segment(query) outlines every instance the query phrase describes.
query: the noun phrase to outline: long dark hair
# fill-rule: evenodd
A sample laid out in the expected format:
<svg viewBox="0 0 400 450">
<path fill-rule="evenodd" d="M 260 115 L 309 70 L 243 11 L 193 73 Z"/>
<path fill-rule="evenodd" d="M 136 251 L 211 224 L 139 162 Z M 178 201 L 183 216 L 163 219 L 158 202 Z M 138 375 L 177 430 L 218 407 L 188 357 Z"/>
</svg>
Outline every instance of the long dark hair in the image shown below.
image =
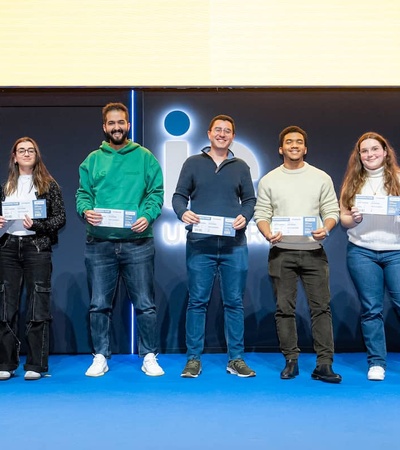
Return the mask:
<svg viewBox="0 0 400 450">
<path fill-rule="evenodd" d="M 51 182 L 55 182 L 54 178 L 50 174 L 43 162 L 41 154 L 37 143 L 31 137 L 21 137 L 16 141 L 12 147 L 9 161 L 8 178 L 4 190 L 6 196 L 9 196 L 17 190 L 19 174 L 19 167 L 17 163 L 15 163 L 16 151 L 18 145 L 22 142 L 27 142 L 31 143 L 35 150 L 35 164 L 32 173 L 32 181 L 39 195 L 41 195 L 49 191 Z"/>
</svg>

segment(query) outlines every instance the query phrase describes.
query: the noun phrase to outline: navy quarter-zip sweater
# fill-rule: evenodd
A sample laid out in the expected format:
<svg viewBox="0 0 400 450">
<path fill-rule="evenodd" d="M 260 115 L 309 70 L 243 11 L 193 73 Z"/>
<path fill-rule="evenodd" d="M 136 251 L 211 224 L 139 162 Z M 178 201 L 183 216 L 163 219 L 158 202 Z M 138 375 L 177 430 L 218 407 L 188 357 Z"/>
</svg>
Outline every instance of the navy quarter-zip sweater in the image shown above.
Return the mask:
<svg viewBox="0 0 400 450">
<path fill-rule="evenodd" d="M 190 210 L 197 214 L 220 216 L 236 218 L 239 214 L 243 215 L 248 223 L 252 218 L 256 201 L 254 190 L 249 167 L 244 161 L 238 158 L 229 150 L 229 156 L 218 167 L 208 153 L 211 147 L 204 147 L 201 154 L 189 157 L 183 165 L 172 201 L 172 207 L 180 220 L 187 209 L 190 201 Z M 237 235 L 245 232 L 245 228 L 237 231 Z M 190 231 L 193 225 L 185 227 Z"/>
</svg>

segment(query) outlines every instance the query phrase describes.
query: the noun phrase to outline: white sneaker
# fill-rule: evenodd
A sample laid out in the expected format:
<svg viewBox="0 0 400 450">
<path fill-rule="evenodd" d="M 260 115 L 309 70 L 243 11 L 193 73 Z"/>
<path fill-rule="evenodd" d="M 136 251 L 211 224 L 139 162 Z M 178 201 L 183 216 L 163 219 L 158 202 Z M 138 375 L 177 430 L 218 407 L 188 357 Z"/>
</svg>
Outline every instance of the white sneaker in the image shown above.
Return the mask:
<svg viewBox="0 0 400 450">
<path fill-rule="evenodd" d="M 0 371 L 0 381 L 4 381 L 9 379 L 14 375 L 14 371 Z"/>
<path fill-rule="evenodd" d="M 41 373 L 33 371 L 26 371 L 24 378 L 24 379 L 28 381 L 37 380 L 41 378 Z"/>
<path fill-rule="evenodd" d="M 368 371 L 367 378 L 372 381 L 383 381 L 385 377 L 385 370 L 383 367 L 379 366 L 371 366 Z"/>
<path fill-rule="evenodd" d="M 148 353 L 144 358 L 143 364 L 141 369 L 146 375 L 151 376 L 160 376 L 164 375 L 164 371 L 163 370 L 159 365 L 157 361 L 156 356 L 154 353 Z"/>
<path fill-rule="evenodd" d="M 95 356 L 94 354 L 93 362 L 86 372 L 85 375 L 91 377 L 96 377 L 103 376 L 109 369 L 108 367 L 106 358 L 101 354 L 96 354 Z"/>
</svg>

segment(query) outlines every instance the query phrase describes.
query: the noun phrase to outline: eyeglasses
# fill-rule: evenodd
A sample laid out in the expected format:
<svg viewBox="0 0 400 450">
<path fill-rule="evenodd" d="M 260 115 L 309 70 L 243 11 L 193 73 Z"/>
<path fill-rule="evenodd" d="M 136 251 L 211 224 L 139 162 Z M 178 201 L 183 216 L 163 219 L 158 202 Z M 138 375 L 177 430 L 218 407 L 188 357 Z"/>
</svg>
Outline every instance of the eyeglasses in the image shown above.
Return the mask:
<svg viewBox="0 0 400 450">
<path fill-rule="evenodd" d="M 214 133 L 217 134 L 221 134 L 223 132 L 227 135 L 228 135 L 232 134 L 232 130 L 228 128 L 224 128 L 224 129 L 220 127 L 215 127 L 213 130 Z"/>
<path fill-rule="evenodd" d="M 24 149 L 25 148 L 21 148 L 16 150 L 16 153 L 21 156 L 26 155 L 24 154 L 28 153 L 28 155 L 32 155 L 36 153 L 36 150 L 34 148 L 30 148 Z"/>
</svg>

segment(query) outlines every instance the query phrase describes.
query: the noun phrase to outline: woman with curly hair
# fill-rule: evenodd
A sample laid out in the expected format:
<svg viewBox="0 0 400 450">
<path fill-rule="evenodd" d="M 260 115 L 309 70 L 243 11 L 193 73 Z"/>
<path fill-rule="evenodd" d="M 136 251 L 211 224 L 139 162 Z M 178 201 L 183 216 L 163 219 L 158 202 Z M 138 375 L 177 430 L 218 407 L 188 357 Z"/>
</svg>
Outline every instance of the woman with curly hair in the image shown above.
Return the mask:
<svg viewBox="0 0 400 450">
<path fill-rule="evenodd" d="M 38 199 L 45 199 L 47 212 L 45 218 L 32 219 L 27 213 L 23 219 L 7 220 L 0 209 L 0 229 L 3 233 L 0 239 L 0 380 L 6 380 L 12 377 L 19 364 L 20 343 L 18 329 L 18 320 L 21 290 L 24 283 L 26 292 L 26 327 L 25 334 L 27 346 L 27 354 L 25 366 L 25 380 L 38 380 L 48 369 L 49 341 L 49 325 L 51 320 L 50 301 L 52 264 L 51 257 L 52 245 L 58 241 L 58 230 L 65 225 L 65 210 L 60 188 L 43 163 L 37 142 L 28 137 L 22 137 L 16 141 L 12 148 L 9 163 L 8 179 L 1 189 L 1 202 L 27 202 Z"/>
<path fill-rule="evenodd" d="M 381 381 L 385 379 L 386 361 L 386 343 L 383 316 L 384 297 L 386 288 L 396 308 L 400 309 L 400 216 L 366 214 L 362 214 L 356 206 L 356 194 L 372 196 L 400 196 L 400 169 L 397 163 L 395 152 L 386 139 L 378 133 L 368 131 L 359 138 L 350 156 L 341 191 L 340 204 L 341 212 L 340 217 L 342 225 L 348 229 L 347 264 L 350 275 L 358 294 L 362 306 L 361 323 L 362 331 L 367 351 L 367 360 L 369 368 L 367 378 L 373 381 Z"/>
</svg>

